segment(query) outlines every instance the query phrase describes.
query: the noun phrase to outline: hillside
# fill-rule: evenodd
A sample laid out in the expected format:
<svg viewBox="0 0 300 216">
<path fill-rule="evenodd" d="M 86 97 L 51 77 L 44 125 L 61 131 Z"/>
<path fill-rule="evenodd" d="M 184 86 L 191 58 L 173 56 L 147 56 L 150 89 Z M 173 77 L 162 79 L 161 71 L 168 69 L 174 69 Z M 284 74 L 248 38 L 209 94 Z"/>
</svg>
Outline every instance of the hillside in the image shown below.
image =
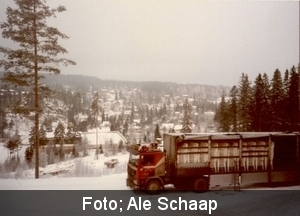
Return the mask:
<svg viewBox="0 0 300 216">
<path fill-rule="evenodd" d="M 228 91 L 229 87 L 194 84 L 181 84 L 169 82 L 142 82 L 111 80 L 102 80 L 96 77 L 80 75 L 45 75 L 45 79 L 43 79 L 39 82 L 53 90 L 49 93 L 40 91 L 41 98 L 40 100 L 42 111 L 40 122 L 51 131 L 51 124 L 60 121 L 65 122 L 65 127 L 69 121 L 76 121 L 79 131 L 85 131 L 89 128 L 94 128 L 94 118 L 91 111 L 91 105 L 95 95 L 95 91 L 99 93 L 98 103 L 99 109 L 99 121 L 106 124 L 111 130 L 118 131 L 128 138 L 132 135 L 132 130 L 143 132 L 147 138 L 142 135 L 134 137 L 149 141 L 153 139 L 153 131 L 156 124 L 159 124 L 161 132 L 175 128 L 180 129 L 182 116 L 181 112 L 184 101 L 187 100 L 191 106 L 191 112 L 190 116 L 193 123 L 194 132 L 206 130 L 213 130 L 213 117 L 217 106 L 217 102 L 223 91 Z M 14 117 L 8 117 L 12 114 L 14 115 L 21 110 L 32 109 L 34 102 L 34 96 L 31 88 L 8 86 L 2 83 L 0 86 L 0 98 L 2 106 L 0 107 L 1 119 L 2 124 L 0 126 L 1 137 L 6 138 L 5 131 L 14 127 L 7 127 L 14 122 Z M 26 118 L 33 120 L 33 112 L 26 116 Z M 52 126 L 53 131 L 56 128 Z"/>
<path fill-rule="evenodd" d="M 109 80 L 104 80 L 97 77 L 81 75 L 66 75 L 62 74 L 58 75 L 53 75 L 45 74 L 45 79 L 42 79 L 41 82 L 52 88 L 56 90 L 61 90 L 67 87 L 77 92 L 87 92 L 91 90 L 98 91 L 103 88 L 114 89 L 140 89 L 144 92 L 155 94 L 168 95 L 180 95 L 187 94 L 191 96 L 204 98 L 212 101 L 216 100 L 220 97 L 223 90 L 226 92 L 230 90 L 228 86 L 215 86 L 200 84 L 180 84 L 172 82 L 165 82 L 149 81 L 141 82 L 133 81 Z M 3 87 L 3 82 L 2 84 L 0 80 L 0 88 Z M 0 72 L 0 77 L 3 77 L 3 72 Z"/>
</svg>

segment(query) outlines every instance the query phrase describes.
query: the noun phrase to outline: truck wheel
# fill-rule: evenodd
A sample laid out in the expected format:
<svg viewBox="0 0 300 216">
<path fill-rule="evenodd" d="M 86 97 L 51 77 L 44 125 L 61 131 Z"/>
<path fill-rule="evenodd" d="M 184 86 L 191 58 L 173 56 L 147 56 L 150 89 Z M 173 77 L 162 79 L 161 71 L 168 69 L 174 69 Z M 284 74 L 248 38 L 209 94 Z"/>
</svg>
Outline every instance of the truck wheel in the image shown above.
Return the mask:
<svg viewBox="0 0 300 216">
<path fill-rule="evenodd" d="M 194 183 L 193 187 L 195 192 L 199 193 L 200 192 L 204 192 L 208 190 L 208 185 L 206 180 L 202 178 L 198 179 L 194 182 Z"/>
<path fill-rule="evenodd" d="M 161 185 L 159 181 L 157 180 L 150 180 L 147 184 L 146 189 L 149 195 L 150 194 L 159 194 L 161 189 Z"/>
</svg>

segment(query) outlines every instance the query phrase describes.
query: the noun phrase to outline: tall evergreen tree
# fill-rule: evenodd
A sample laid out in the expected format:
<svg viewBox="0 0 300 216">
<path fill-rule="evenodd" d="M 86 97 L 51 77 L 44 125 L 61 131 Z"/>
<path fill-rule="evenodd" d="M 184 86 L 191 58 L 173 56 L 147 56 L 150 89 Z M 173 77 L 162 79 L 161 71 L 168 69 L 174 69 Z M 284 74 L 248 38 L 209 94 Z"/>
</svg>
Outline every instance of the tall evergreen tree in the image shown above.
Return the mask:
<svg viewBox="0 0 300 216">
<path fill-rule="evenodd" d="M 8 124 L 6 116 L 6 113 L 4 109 L 2 108 L 4 107 L 0 107 L 0 135 L 3 139 L 4 137 L 4 132 L 5 128 L 9 125 Z"/>
<path fill-rule="evenodd" d="M 263 91 L 264 86 L 261 74 L 259 74 L 256 79 L 254 83 L 253 90 L 253 96 L 251 106 L 253 108 L 249 109 L 251 110 L 252 127 L 251 128 L 255 131 L 262 131 L 263 117 L 264 113 L 263 112 L 264 103 L 263 99 L 264 95 L 264 89 Z"/>
<path fill-rule="evenodd" d="M 231 90 L 230 93 L 230 100 L 228 110 L 229 119 L 231 127 L 231 131 L 236 132 L 237 132 L 238 124 L 238 118 L 237 114 L 238 108 L 238 90 L 236 86 L 234 85 Z"/>
<path fill-rule="evenodd" d="M 41 126 L 38 132 L 39 132 L 39 142 L 40 146 L 44 146 L 46 145 L 48 141 L 46 135 L 46 130 L 45 132 L 44 128 L 42 124 Z M 34 152 L 34 148 L 36 144 L 35 136 L 36 132 L 34 125 L 32 128 L 31 126 L 31 129 L 29 133 L 29 139 L 28 139 L 30 146 Z"/>
<path fill-rule="evenodd" d="M 262 131 L 270 131 L 271 124 L 270 117 L 270 112 L 271 108 L 270 103 L 270 85 L 269 78 L 266 73 L 264 73 L 262 78 L 263 82 L 263 86 L 262 93 L 263 93 L 262 98 L 264 106 L 262 108 L 262 115 L 263 113 L 262 120 Z"/>
<path fill-rule="evenodd" d="M 283 101 L 283 124 L 283 130 L 289 130 L 290 125 L 289 122 L 289 111 L 288 113 L 289 105 L 289 91 L 290 73 L 288 69 L 287 69 L 284 74 L 283 83 L 283 92 L 284 96 Z"/>
<path fill-rule="evenodd" d="M 250 106 L 251 104 L 251 99 L 252 95 L 251 88 L 251 83 L 248 78 L 248 75 L 243 73 L 240 79 L 238 89 L 239 89 L 238 112 L 239 123 L 238 128 L 239 131 L 246 131 L 250 130 L 250 118 L 251 118 L 249 113 L 251 108 Z"/>
<path fill-rule="evenodd" d="M 284 105 L 283 101 L 284 97 L 283 82 L 282 78 L 281 73 L 278 69 L 276 69 L 273 75 L 273 77 L 271 81 L 270 102 L 270 123 L 271 121 L 270 130 L 273 131 L 279 131 L 283 130 L 283 126 L 284 120 L 283 122 L 284 116 Z"/>
<path fill-rule="evenodd" d="M 160 130 L 159 125 L 157 122 L 154 133 L 154 140 L 158 139 L 156 138 L 161 138 Z"/>
<path fill-rule="evenodd" d="M 192 126 L 191 115 L 190 117 L 191 113 L 191 105 L 189 104 L 187 99 L 185 99 L 185 100 L 182 107 L 182 127 L 180 131 L 183 133 L 191 133 L 192 131 Z"/>
<path fill-rule="evenodd" d="M 130 122 L 131 124 L 134 120 L 135 112 L 134 106 L 134 103 L 132 103 L 131 110 L 130 118 Z"/>
<path fill-rule="evenodd" d="M 93 117 L 93 122 L 92 126 L 97 128 L 98 126 L 98 119 L 100 111 L 99 100 L 99 93 L 97 92 L 95 92 L 93 96 L 93 100 L 91 106 L 91 113 Z"/>
<path fill-rule="evenodd" d="M 296 68 L 297 67 L 293 66 L 290 71 L 290 77 L 288 93 L 288 109 L 285 111 L 289 113 L 288 114 L 289 125 L 288 130 L 295 131 L 299 130 L 299 84 L 299 75 L 296 70 Z"/>
<path fill-rule="evenodd" d="M 55 143 L 63 143 L 63 141 L 65 137 L 65 127 L 60 121 L 55 129 L 54 133 Z"/>
<path fill-rule="evenodd" d="M 6 142 L 4 146 L 9 150 L 9 152 L 10 156 L 15 154 L 16 151 L 18 153 L 20 145 L 22 144 L 21 139 L 21 135 L 20 137 L 18 129 L 16 129 L 15 134 Z"/>
<path fill-rule="evenodd" d="M 99 102 L 100 96 L 98 92 L 95 92 L 93 96 L 93 100 L 91 106 L 91 113 L 93 117 L 93 126 L 96 127 L 96 148 L 95 153 L 97 161 L 98 159 L 98 155 L 99 151 L 98 146 L 98 133 L 99 123 L 98 121 L 100 110 Z"/>
<path fill-rule="evenodd" d="M 229 105 L 226 101 L 225 97 L 226 95 L 224 91 L 223 90 L 221 97 L 221 101 L 219 105 L 215 119 L 219 124 L 219 131 L 224 132 L 228 132 L 230 129 L 229 110 Z"/>
<path fill-rule="evenodd" d="M 48 140 L 46 136 L 46 132 L 43 124 L 41 124 L 39 131 L 39 142 L 40 146 L 44 147 L 45 146 L 47 145 Z"/>
<path fill-rule="evenodd" d="M 78 126 L 75 120 L 73 119 L 72 121 L 68 122 L 66 137 L 68 138 L 69 143 L 74 144 L 75 144 L 76 140 L 81 138 L 81 135 L 78 130 Z"/>
<path fill-rule="evenodd" d="M 40 92 L 43 87 L 39 84 L 39 80 L 44 77 L 39 73 L 44 72 L 59 74 L 60 70 L 58 66 L 61 62 L 65 66 L 69 64 L 76 64 L 72 61 L 64 58 L 57 58 L 58 55 L 67 53 L 67 50 L 58 44 L 58 38 L 66 39 L 68 38 L 65 34 L 61 33 L 58 29 L 47 25 L 47 19 L 54 17 L 56 17 L 56 13 L 65 11 L 67 9 L 62 6 L 52 9 L 46 5 L 46 1 L 42 0 L 14 0 L 16 8 L 9 7 L 6 9 L 7 21 L 0 24 L 2 31 L 2 37 L 11 40 L 19 45 L 16 49 L 13 49 L 0 46 L 0 50 L 7 58 L 0 61 L 0 67 L 4 68 L 5 73 L 2 79 L 5 82 L 18 86 L 33 87 L 34 96 L 35 100 L 34 107 L 27 107 L 23 104 L 16 112 L 23 112 L 27 113 L 30 111 L 35 111 L 35 122 L 36 132 L 39 128 L 39 122 L 40 106 L 39 100 Z M 36 157 L 35 178 L 39 178 L 39 133 L 36 133 Z"/>
</svg>

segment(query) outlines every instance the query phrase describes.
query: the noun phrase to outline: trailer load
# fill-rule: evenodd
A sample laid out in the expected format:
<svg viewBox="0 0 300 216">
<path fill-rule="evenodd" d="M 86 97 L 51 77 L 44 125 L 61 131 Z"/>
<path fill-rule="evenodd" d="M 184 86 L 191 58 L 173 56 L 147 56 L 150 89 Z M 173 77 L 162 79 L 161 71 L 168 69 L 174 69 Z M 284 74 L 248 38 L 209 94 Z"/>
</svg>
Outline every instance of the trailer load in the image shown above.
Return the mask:
<svg viewBox="0 0 300 216">
<path fill-rule="evenodd" d="M 136 189 L 158 192 L 163 189 L 165 185 L 172 184 L 179 190 L 194 190 L 200 192 L 208 190 L 210 188 L 224 186 L 229 187 L 238 188 L 242 185 L 258 183 L 290 182 L 299 181 L 300 165 L 300 160 L 299 133 L 274 133 L 252 132 L 250 133 L 225 133 L 197 134 L 167 133 L 163 135 L 163 150 L 157 148 L 157 144 L 142 145 L 133 145 L 128 150 L 130 154 L 127 169 L 128 176 L 126 182 L 127 186 Z"/>
</svg>

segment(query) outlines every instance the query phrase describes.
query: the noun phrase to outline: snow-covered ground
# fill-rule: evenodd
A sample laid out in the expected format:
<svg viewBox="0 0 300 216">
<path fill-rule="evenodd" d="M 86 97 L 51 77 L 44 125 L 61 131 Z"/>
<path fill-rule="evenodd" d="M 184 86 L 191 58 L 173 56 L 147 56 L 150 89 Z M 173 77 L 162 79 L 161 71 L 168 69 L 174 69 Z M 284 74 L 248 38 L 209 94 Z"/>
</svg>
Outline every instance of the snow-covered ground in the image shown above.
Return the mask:
<svg viewBox="0 0 300 216">
<path fill-rule="evenodd" d="M 126 173 L 121 173 L 119 174 L 113 174 L 104 176 L 96 177 L 54 177 L 35 179 L 0 179 L 0 190 L 130 190 L 126 186 Z"/>
<path fill-rule="evenodd" d="M 126 171 L 127 167 L 128 153 L 119 153 L 114 156 L 106 157 L 102 154 L 97 155 L 96 157 L 94 149 L 89 151 L 89 156 L 70 159 L 43 167 L 39 167 L 40 178 L 35 180 L 35 168 L 27 169 L 23 167 L 17 169 L 15 172 L 2 174 L 2 179 L 0 179 L 0 190 L 103 190 L 121 190 L 128 189 L 126 186 Z M 112 159 L 118 159 L 118 162 L 114 168 L 108 168 L 104 163 Z M 7 157 L 6 149 L 3 146 L 0 152 Z"/>
<path fill-rule="evenodd" d="M 211 191 L 201 194 L 190 192 L 174 191 L 171 186 L 159 195 L 152 196 L 144 193 L 133 193 L 126 185 L 126 166 L 128 158 L 128 154 L 119 153 L 118 155 L 110 157 L 106 157 L 102 154 L 95 157 L 94 151 L 90 151 L 90 155 L 86 157 L 72 159 L 47 166 L 40 169 L 40 179 L 34 179 L 34 169 L 18 171 L 7 176 L 9 178 L 0 179 L 0 193 L 3 195 L 11 194 L 11 191 L 17 192 L 26 190 L 31 191 L 37 190 L 41 192 L 46 191 L 47 194 L 38 194 L 42 201 L 34 200 L 39 204 L 33 205 L 24 205 L 27 198 L 23 193 L 17 194 L 23 198 L 18 197 L 18 205 L 15 204 L 15 198 L 6 199 L 2 198 L 1 211 L 5 215 L 24 215 L 24 213 L 32 215 L 99 215 L 100 212 L 94 211 L 82 211 L 82 203 L 74 209 L 74 205 L 78 204 L 78 199 L 82 201 L 82 196 L 90 196 L 96 192 L 102 190 L 118 190 L 116 193 L 120 195 L 126 202 L 132 197 L 151 200 L 154 208 L 149 211 L 123 211 L 117 215 L 170 215 L 200 215 L 199 211 L 191 211 L 187 210 L 183 211 L 165 211 L 157 210 L 157 204 L 156 200 L 161 197 L 166 197 L 170 200 L 178 200 L 180 198 L 188 200 L 215 200 L 219 203 L 216 210 L 212 212 L 212 215 L 300 215 L 300 193 L 295 193 L 295 189 L 300 191 L 300 186 L 285 187 L 277 188 L 255 188 L 255 190 L 266 190 L 262 192 L 249 193 L 249 188 L 240 192 L 232 191 Z M 57 190 L 65 192 L 68 190 L 75 190 L 76 197 L 67 201 L 63 200 L 56 204 L 56 208 L 52 208 L 54 201 L 51 200 L 52 206 L 42 203 L 50 201 L 47 196 L 49 190 Z M 104 162 L 112 159 L 118 159 L 119 163 L 113 168 L 107 168 Z M 201 215 L 210 215 L 208 211 L 201 211 Z M 120 198 L 113 193 L 111 196 L 115 199 Z M 62 194 L 69 199 L 68 193 Z M 112 212 L 105 212 L 112 216 Z M 124 190 L 125 194 L 120 192 Z M 270 190 L 271 192 L 265 191 Z M 60 205 L 57 204 L 64 203 Z"/>
<path fill-rule="evenodd" d="M 72 159 L 68 158 L 64 161 L 42 167 L 40 167 L 40 178 L 35 180 L 35 170 L 32 168 L 30 169 L 25 166 L 18 168 L 15 172 L 11 173 L 0 174 L 0 190 L 130 190 L 126 185 L 126 173 L 127 169 L 128 153 L 119 153 L 114 156 L 106 157 L 102 154 L 98 154 L 98 159 L 95 155 L 95 150 L 89 150 L 89 156 Z M 273 188 L 255 188 L 255 190 L 300 190 L 300 186 L 291 186 L 293 187 Z M 3 146 L 3 142 L 0 146 L 0 164 L 2 164 L 8 155 L 7 149 Z M 104 163 L 112 159 L 118 159 L 118 164 L 112 169 L 107 167 Z M 24 161 L 24 151 L 26 147 L 24 145 L 19 153 L 21 160 L 21 164 L 24 164 L 22 157 Z"/>
<path fill-rule="evenodd" d="M 72 159 L 46 166 L 47 167 L 40 167 L 40 178 L 35 180 L 34 169 L 18 170 L 5 176 L 5 178 L 0 179 L 0 190 L 130 190 L 126 185 L 126 171 L 127 167 L 128 153 L 118 153 L 116 156 L 106 157 L 102 154 L 98 154 L 98 160 L 93 151 L 91 149 L 89 156 Z M 269 188 L 255 188 L 255 190 L 300 190 L 300 186 L 289 186 L 291 187 Z M 117 165 L 113 168 L 109 168 L 103 163 L 112 159 L 119 159 Z M 251 190 L 251 188 L 247 188 L 247 190 Z M 221 189 L 213 189 L 217 191 Z"/>
</svg>

